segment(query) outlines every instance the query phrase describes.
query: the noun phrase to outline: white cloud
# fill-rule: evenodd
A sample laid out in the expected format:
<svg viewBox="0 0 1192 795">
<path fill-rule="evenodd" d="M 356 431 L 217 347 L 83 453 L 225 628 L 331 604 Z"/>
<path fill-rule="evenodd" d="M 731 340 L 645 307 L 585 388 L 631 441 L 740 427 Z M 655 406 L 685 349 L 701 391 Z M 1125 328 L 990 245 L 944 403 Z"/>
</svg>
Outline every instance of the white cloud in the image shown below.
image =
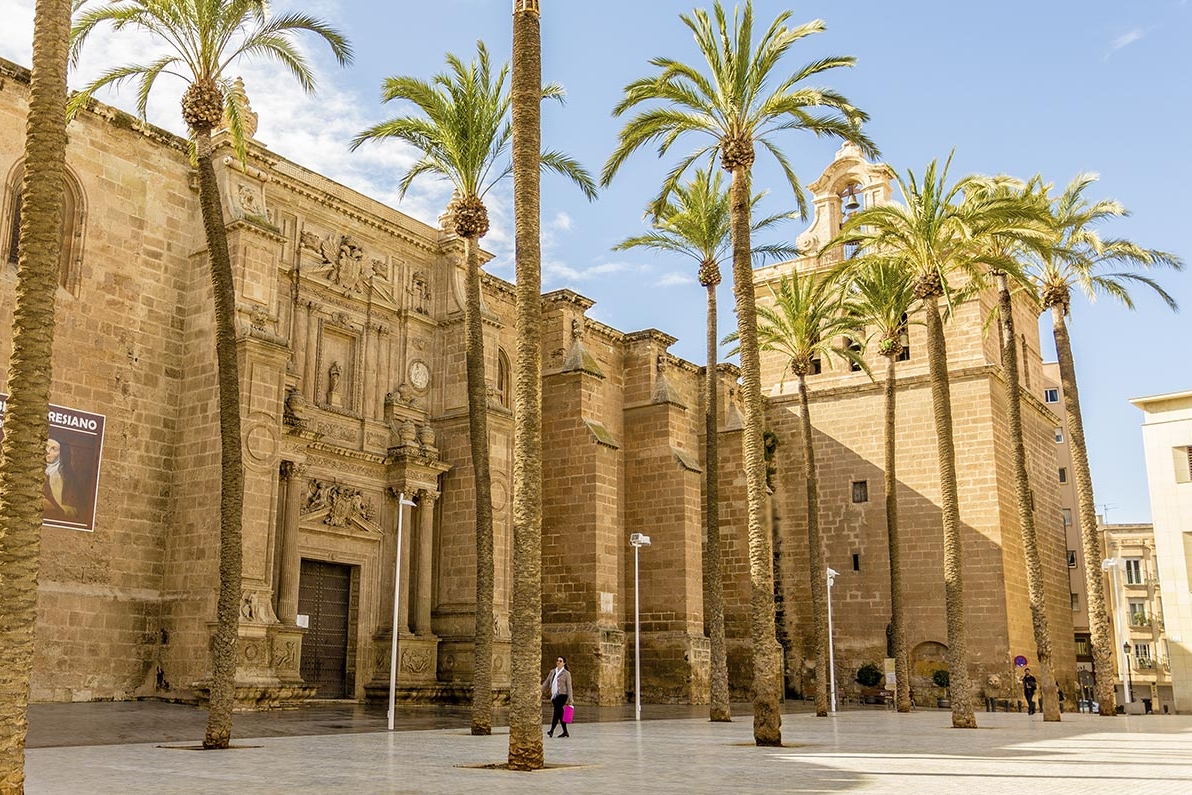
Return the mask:
<svg viewBox="0 0 1192 795">
<path fill-rule="evenodd" d="M 34 0 L 5 0 L 4 24 L 0 26 L 0 56 L 26 67 L 30 65 L 31 57 L 34 10 Z"/>
<path fill-rule="evenodd" d="M 571 230 L 572 226 L 572 218 L 565 212 L 559 211 L 551 221 L 547 225 L 549 229 L 566 232 Z"/>
<path fill-rule="evenodd" d="M 1115 38 L 1111 43 L 1109 51 L 1105 54 L 1104 59 L 1108 59 L 1112 54 L 1142 39 L 1145 35 L 1145 31 L 1140 28 L 1135 28 Z"/>
<path fill-rule="evenodd" d="M 694 284 L 695 280 L 688 274 L 680 272 L 671 272 L 664 275 L 654 283 L 654 287 L 668 287 Z"/>
</svg>

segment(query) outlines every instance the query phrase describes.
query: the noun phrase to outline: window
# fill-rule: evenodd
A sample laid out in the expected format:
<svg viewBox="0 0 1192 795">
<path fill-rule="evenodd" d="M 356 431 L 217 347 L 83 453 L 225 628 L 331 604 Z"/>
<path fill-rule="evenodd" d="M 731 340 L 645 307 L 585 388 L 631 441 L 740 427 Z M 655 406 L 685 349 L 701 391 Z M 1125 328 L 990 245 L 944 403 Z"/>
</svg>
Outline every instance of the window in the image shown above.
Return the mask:
<svg viewBox="0 0 1192 795">
<path fill-rule="evenodd" d="M 849 359 L 849 370 L 852 372 L 860 372 L 863 370 L 860 359 L 862 348 L 860 342 L 853 340 L 848 340 L 847 344 L 847 348 L 857 360 Z"/>
<path fill-rule="evenodd" d="M 1192 446 L 1173 447 L 1173 461 L 1175 473 L 1175 481 L 1178 483 L 1187 483 L 1192 482 Z"/>
<path fill-rule="evenodd" d="M 816 356 L 810 360 L 811 369 L 810 370 L 809 375 L 817 375 L 822 373 L 822 361 L 820 357 Z"/>
<path fill-rule="evenodd" d="M 1075 549 L 1067 549 L 1067 562 L 1068 568 L 1077 568 L 1077 553 Z"/>
<path fill-rule="evenodd" d="M 1127 558 L 1125 562 L 1126 564 L 1126 583 L 1130 585 L 1139 585 L 1144 584 L 1144 580 L 1142 570 L 1142 560 L 1139 558 Z"/>
<path fill-rule="evenodd" d="M 1062 508 L 1063 524 L 1066 527 L 1073 525 L 1073 516 L 1071 508 Z"/>
<path fill-rule="evenodd" d="M 907 313 L 903 313 L 901 320 L 901 329 L 899 335 L 899 340 L 902 346 L 901 353 L 896 357 L 896 361 L 910 361 L 910 342 L 908 330 L 909 320 Z"/>
<path fill-rule="evenodd" d="M 1146 600 L 1142 599 L 1129 599 L 1127 607 L 1131 625 L 1138 627 L 1145 627 L 1150 625 Z"/>
<path fill-rule="evenodd" d="M 1028 352 L 1029 351 L 1024 333 L 1020 338 L 1021 353 L 1020 357 L 1022 378 L 1024 382 L 1024 387 L 1029 390 L 1031 385 L 1030 376 L 1030 358 Z"/>
<path fill-rule="evenodd" d="M 863 503 L 868 502 L 868 484 L 866 480 L 852 482 L 852 503 Z"/>
<path fill-rule="evenodd" d="M 853 571 L 860 571 L 860 557 L 859 553 L 852 553 L 852 565 Z"/>
<path fill-rule="evenodd" d="M 1154 665 L 1150 643 L 1134 643 L 1134 655 L 1137 668 L 1152 668 Z"/>
<path fill-rule="evenodd" d="M 62 246 L 59 263 L 59 286 L 77 293 L 78 263 L 81 257 L 81 244 L 84 210 L 81 189 L 74 177 L 68 170 L 64 176 L 64 200 L 62 220 Z M 5 250 L 6 260 L 15 266 L 19 258 L 19 231 L 22 207 L 21 186 L 24 168 L 21 163 L 10 175 L 7 185 L 7 200 L 0 224 L 4 224 L 6 243 Z"/>
<path fill-rule="evenodd" d="M 1068 482 L 1067 473 L 1067 469 L 1064 467 L 1060 467 L 1058 470 L 1058 483 L 1064 484 Z"/>
<path fill-rule="evenodd" d="M 1075 651 L 1077 656 L 1091 656 L 1091 643 L 1088 637 L 1077 637 L 1075 640 Z M 1073 596 L 1077 596 L 1074 593 Z"/>
<path fill-rule="evenodd" d="M 1072 611 L 1076 612 L 1080 610 L 1079 599 L 1079 595 L 1076 593 L 1070 593 L 1070 606 Z"/>
<path fill-rule="evenodd" d="M 1054 436 L 1056 443 L 1064 443 L 1064 436 L 1063 429 L 1057 426 L 1054 431 Z"/>
<path fill-rule="evenodd" d="M 1051 404 L 1059 403 L 1059 388 L 1048 388 L 1044 390 L 1044 398 L 1046 403 Z"/>
<path fill-rule="evenodd" d="M 510 378 L 511 374 L 509 360 L 504 351 L 499 349 L 498 353 L 496 387 L 496 397 L 498 402 L 502 407 L 509 408 L 511 399 Z"/>
</svg>

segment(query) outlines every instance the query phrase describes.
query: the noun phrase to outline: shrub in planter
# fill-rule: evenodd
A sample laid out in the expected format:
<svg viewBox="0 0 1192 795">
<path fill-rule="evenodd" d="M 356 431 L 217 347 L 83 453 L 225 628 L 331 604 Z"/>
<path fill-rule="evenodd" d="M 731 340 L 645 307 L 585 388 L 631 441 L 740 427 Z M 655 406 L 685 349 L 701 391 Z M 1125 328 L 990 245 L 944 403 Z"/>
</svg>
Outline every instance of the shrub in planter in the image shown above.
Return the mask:
<svg viewBox="0 0 1192 795">
<path fill-rule="evenodd" d="M 884 674 L 878 666 L 872 663 L 866 663 L 858 669 L 856 676 L 856 681 L 865 688 L 872 688 L 878 686 L 884 679 Z"/>
<path fill-rule="evenodd" d="M 932 675 L 932 681 L 936 686 L 944 689 L 945 697 L 937 699 L 937 707 L 944 708 L 950 707 L 950 700 L 948 697 L 948 689 L 950 685 L 950 674 L 948 670 L 944 669 L 936 669 Z"/>
</svg>

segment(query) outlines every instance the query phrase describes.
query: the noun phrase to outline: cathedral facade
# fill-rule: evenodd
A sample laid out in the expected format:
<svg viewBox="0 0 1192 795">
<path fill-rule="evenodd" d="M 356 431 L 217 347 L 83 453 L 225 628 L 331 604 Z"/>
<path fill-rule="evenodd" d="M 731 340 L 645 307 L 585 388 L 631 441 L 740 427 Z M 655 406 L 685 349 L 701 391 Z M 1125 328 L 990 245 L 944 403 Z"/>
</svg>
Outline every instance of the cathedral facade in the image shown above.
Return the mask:
<svg viewBox="0 0 1192 795">
<path fill-rule="evenodd" d="M 447 225 L 426 225 L 251 142 L 244 162 L 218 137 L 217 169 L 234 268 L 246 484 L 237 700 L 244 708 L 294 705 L 313 698 L 376 699 L 386 694 L 395 632 L 399 697 L 419 701 L 464 701 L 471 691 L 475 551 L 464 356 L 462 242 Z M 218 575 L 219 435 L 212 302 L 195 177 L 184 140 L 99 104 L 72 122 L 51 402 L 81 417 L 101 417 L 103 434 L 59 442 L 77 458 L 99 449 L 87 475 L 90 524 L 48 521 L 43 531 L 33 701 L 151 698 L 202 702 L 206 694 Z M 704 624 L 702 368 L 667 353 L 675 338 L 655 329 L 625 333 L 586 318 L 591 300 L 562 289 L 543 296 L 543 638 L 547 655 L 565 654 L 577 674 L 577 697 L 588 703 L 621 704 L 632 687 L 634 576 L 630 532 L 645 532 L 654 541 L 640 575 L 643 691 L 646 701 L 706 702 L 711 655 Z M 966 593 L 974 671 L 989 692 L 1007 684 L 1015 655 L 1032 649 L 996 345 L 982 333 L 983 297 L 949 323 L 966 553 Z M 881 385 L 858 373 L 825 371 L 811 384 L 828 563 L 842 573 L 835 586 L 839 680 L 885 655 L 889 597 L 881 487 Z M 942 550 L 925 359 L 913 328 L 905 371 L 900 448 L 914 674 L 923 690 L 944 658 Z M 783 361 L 764 358 L 768 423 L 779 439 L 771 507 L 788 693 L 803 693 L 824 668 L 810 642 L 809 593 L 796 401 L 782 377 Z M 508 687 L 511 594 L 513 289 L 487 274 L 482 285 L 496 560 L 494 686 Z M 731 681 L 736 697 L 749 688 L 749 578 L 736 369 L 720 364 L 720 488 Z M 0 282 L 0 357 L 10 358 L 20 177 L 29 74 L 0 61 L 0 235 L 7 259 Z M 1074 669 L 1061 527 L 1054 488 L 1036 487 L 1060 682 Z M 825 241 L 839 220 L 841 190 L 856 182 L 871 202 L 889 200 L 889 173 L 845 148 L 816 184 L 816 218 L 807 235 Z M 1031 396 L 1023 406 L 1033 470 L 1042 480 L 1054 467 L 1053 416 Z M 1040 384 L 1037 325 L 1022 310 L 1028 393 Z M 782 273 L 827 264 L 808 257 L 757 272 L 759 300 Z"/>
</svg>

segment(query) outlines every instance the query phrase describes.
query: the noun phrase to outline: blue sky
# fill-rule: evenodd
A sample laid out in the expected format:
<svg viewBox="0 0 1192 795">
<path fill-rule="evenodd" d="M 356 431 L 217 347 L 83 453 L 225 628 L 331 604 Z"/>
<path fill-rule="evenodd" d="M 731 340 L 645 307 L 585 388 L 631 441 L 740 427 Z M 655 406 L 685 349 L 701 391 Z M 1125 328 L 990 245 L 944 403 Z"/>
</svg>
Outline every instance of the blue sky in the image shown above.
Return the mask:
<svg viewBox="0 0 1192 795">
<path fill-rule="evenodd" d="M 962 3 L 927 0 L 898 4 L 865 0 L 789 4 L 757 0 L 754 11 L 761 26 L 789 7 L 796 23 L 822 17 L 829 30 L 797 45 L 788 59 L 790 70 L 830 53 L 854 55 L 858 66 L 825 75 L 817 82 L 838 89 L 872 116 L 867 130 L 896 171 L 916 170 L 956 148 L 952 173 L 1003 172 L 1065 183 L 1079 171 L 1097 171 L 1102 177 L 1091 196 L 1120 199 L 1134 214 L 1105 230 L 1192 259 L 1192 228 L 1178 208 L 1192 175 L 1187 145 L 1192 118 L 1192 9 L 1186 0 L 1062 0 Z M 268 64 L 243 67 L 249 98 L 262 119 L 257 138 L 280 154 L 433 223 L 449 197 L 444 185 L 421 183 L 399 204 L 394 185 L 414 156 L 392 144 L 346 151 L 353 133 L 395 112 L 379 104 L 379 83 L 391 73 L 428 77 L 441 69 L 446 51 L 469 58 L 479 37 L 501 61 L 510 53 L 510 0 L 439 0 L 430 4 L 329 0 L 275 0 L 275 10 L 298 8 L 324 17 L 350 36 L 358 54 L 353 68 L 339 71 L 321 48 L 309 49 L 319 77 L 319 94 L 306 98 Z M 703 363 L 703 295 L 687 262 L 643 253 L 611 253 L 616 241 L 642 230 L 641 211 L 668 165 L 645 152 L 630 160 L 610 189 L 591 205 L 567 182 L 548 176 L 543 181 L 544 289 L 571 288 L 597 301 L 590 316 L 625 331 L 655 327 L 679 337 L 673 353 Z M 1186 309 L 1178 316 L 1140 292 L 1134 314 L 1107 302 L 1076 301 L 1071 322 L 1098 506 L 1114 523 L 1150 519 L 1139 427 L 1141 415 L 1128 398 L 1192 388 L 1187 341 L 1192 335 L 1192 273 L 1159 273 L 1161 281 Z M 615 143 L 619 122 L 609 114 L 626 82 L 651 72 L 646 60 L 658 54 L 695 61 L 694 44 L 677 16 L 696 6 L 692 0 L 543 0 L 544 79 L 564 84 L 569 102 L 544 107 L 544 146 L 566 150 L 597 174 Z M 0 56 L 28 64 L 33 0 L 4 0 L 6 23 L 0 31 Z M 483 243 L 496 257 L 489 270 L 512 279 L 511 207 L 508 187 L 492 196 L 493 229 Z M 791 133 L 779 141 L 804 183 L 816 179 L 838 144 Z M 75 87 L 105 64 L 146 58 L 142 40 L 97 38 L 71 82 Z M 180 132 L 178 84 L 161 83 L 150 107 L 150 121 Z M 770 213 L 794 207 L 789 191 L 761 155 L 754 185 L 773 188 L 764 208 Z M 722 287 L 722 329 L 734 324 L 729 291 Z M 127 90 L 104 100 L 131 111 L 135 95 Z M 1045 358 L 1052 358 L 1049 321 L 1043 332 Z M 797 220 L 788 226 L 791 239 L 804 228 Z"/>
</svg>

